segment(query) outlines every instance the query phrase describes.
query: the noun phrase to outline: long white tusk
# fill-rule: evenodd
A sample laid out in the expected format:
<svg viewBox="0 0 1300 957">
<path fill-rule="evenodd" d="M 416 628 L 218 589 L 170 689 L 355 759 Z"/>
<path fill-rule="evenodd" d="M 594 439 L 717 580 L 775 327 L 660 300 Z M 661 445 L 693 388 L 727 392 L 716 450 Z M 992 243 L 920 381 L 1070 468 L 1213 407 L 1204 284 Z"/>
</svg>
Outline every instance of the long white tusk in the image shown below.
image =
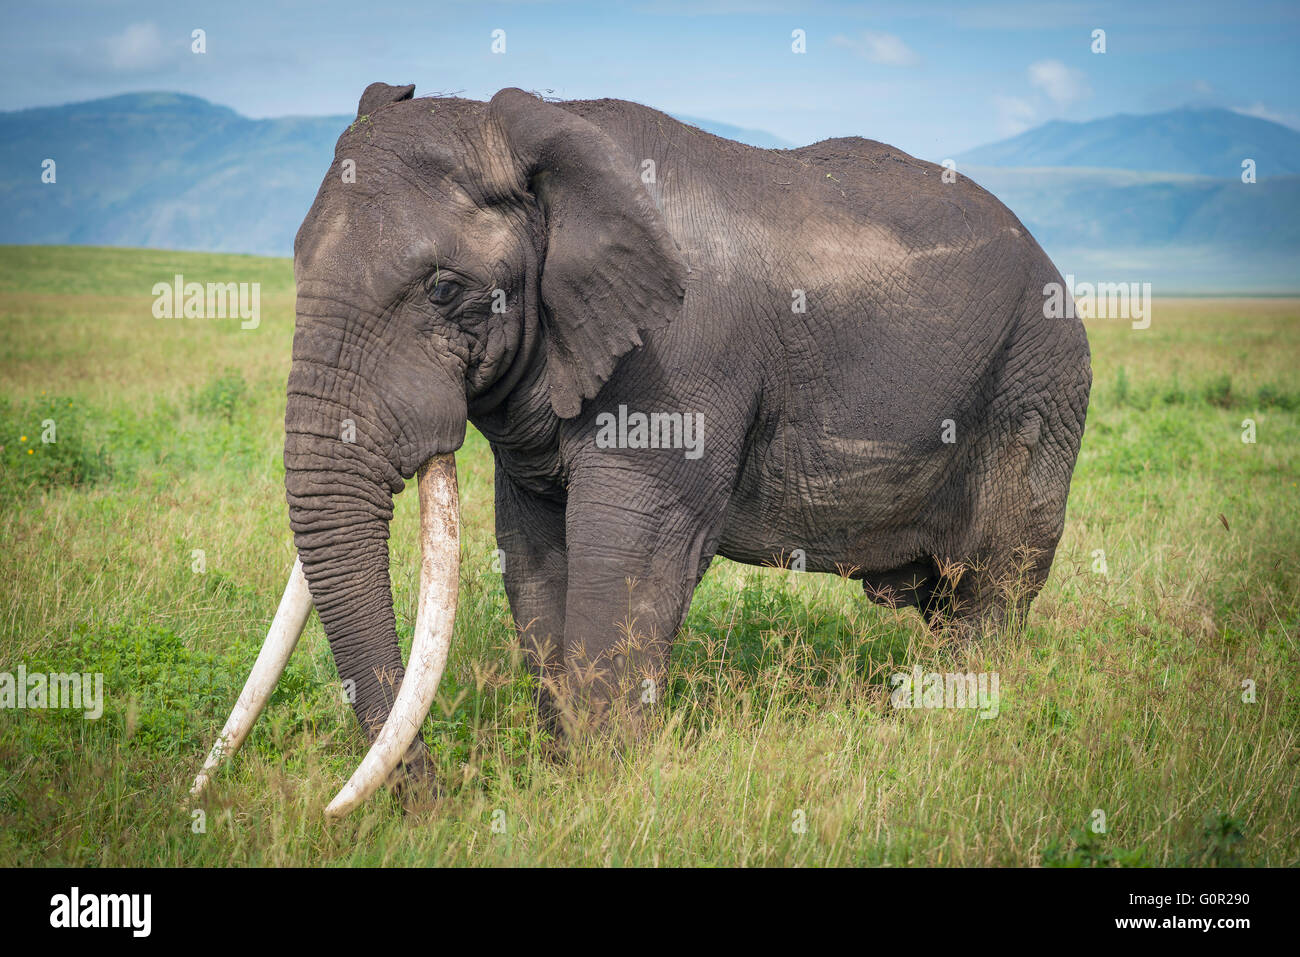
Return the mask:
<svg viewBox="0 0 1300 957">
<path fill-rule="evenodd" d="M 232 754 L 241 746 L 272 694 L 303 631 L 312 607 L 312 600 L 300 559 L 296 559 L 280 603 L 261 650 L 239 697 L 226 723 L 195 781 L 190 793 L 193 798 L 199 797 L 209 782 L 209 774 L 225 756 Z"/>
<path fill-rule="evenodd" d="M 455 455 L 448 453 L 435 456 L 420 469 L 418 479 L 421 522 L 421 567 L 417 616 L 409 663 L 387 721 L 359 767 L 325 811 L 329 818 L 342 818 L 371 796 L 388 778 L 414 740 L 431 707 L 447 661 L 457 608 L 459 573 L 459 506 Z"/>
</svg>

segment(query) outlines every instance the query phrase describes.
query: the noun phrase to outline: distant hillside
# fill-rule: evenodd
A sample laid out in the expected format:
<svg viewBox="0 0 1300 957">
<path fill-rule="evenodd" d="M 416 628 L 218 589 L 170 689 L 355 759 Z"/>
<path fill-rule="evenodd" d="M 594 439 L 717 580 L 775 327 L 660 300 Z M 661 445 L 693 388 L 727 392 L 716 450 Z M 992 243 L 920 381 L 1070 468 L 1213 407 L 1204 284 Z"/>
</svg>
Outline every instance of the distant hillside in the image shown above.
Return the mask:
<svg viewBox="0 0 1300 957">
<path fill-rule="evenodd" d="M 958 169 L 997 196 L 1019 216 L 1061 270 L 1089 280 L 1143 279 L 1168 292 L 1279 292 L 1300 290 L 1300 132 L 1260 119 L 1224 110 L 1185 109 L 1144 116 L 1121 115 L 1083 123 L 1052 122 L 1009 139 L 958 155 Z M 1256 183 L 1242 183 L 1242 159 L 1256 161 Z"/>
<path fill-rule="evenodd" d="M 170 93 L 130 94 L 91 102 L 0 114 L 0 242 L 119 245 L 288 255 L 292 248 L 292 238 L 331 159 L 336 138 L 350 117 L 313 117 L 254 120 L 196 97 Z M 57 183 L 41 183 L 41 162 L 47 157 L 56 160 Z"/>
<path fill-rule="evenodd" d="M 962 172 L 997 196 L 1013 210 L 1062 271 L 1090 281 L 1150 281 L 1158 293 L 1300 292 L 1300 175 L 1271 178 L 1254 184 L 1204 177 L 1110 170 L 961 167 Z"/>
<path fill-rule="evenodd" d="M 1221 109 L 1184 109 L 1148 115 L 1123 114 L 1085 122 L 1053 121 L 1009 139 L 980 147 L 955 157 L 959 164 L 981 166 L 1105 168 L 1239 178 L 1243 159 L 1255 159 L 1259 178 L 1300 173 L 1300 133 L 1277 123 Z"/>
<path fill-rule="evenodd" d="M 197 97 L 173 93 L 140 93 L 57 107 L 0 113 L 0 243 L 117 245 L 290 256 L 294 235 L 332 159 L 335 141 L 353 116 L 291 117 L 255 120 Z M 692 118 L 683 119 L 710 132 L 766 146 L 790 145 L 768 133 Z M 41 182 L 41 164 L 45 158 L 55 159 L 57 180 L 52 186 Z"/>
<path fill-rule="evenodd" d="M 963 172 L 1011 207 L 1043 245 L 1159 245 L 1169 243 L 1219 245 L 1258 252 L 1263 249 L 1300 249 L 1300 176 L 1282 176 L 1247 185 L 1237 180 L 1109 170 L 958 167 Z"/>
</svg>

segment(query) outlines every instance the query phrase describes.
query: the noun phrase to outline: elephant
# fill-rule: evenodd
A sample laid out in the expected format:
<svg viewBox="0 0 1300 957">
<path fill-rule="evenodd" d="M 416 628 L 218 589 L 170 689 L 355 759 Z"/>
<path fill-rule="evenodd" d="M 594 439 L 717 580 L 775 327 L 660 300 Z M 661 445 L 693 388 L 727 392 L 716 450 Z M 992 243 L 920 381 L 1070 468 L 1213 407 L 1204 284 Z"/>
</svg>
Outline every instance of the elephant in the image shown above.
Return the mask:
<svg viewBox="0 0 1300 957">
<path fill-rule="evenodd" d="M 1060 536 L 1091 387 L 1090 351 L 1082 322 L 1044 308 L 1045 294 L 1064 285 L 1050 259 L 1011 211 L 969 179 L 875 141 L 849 136 L 790 150 L 764 150 L 718 137 L 636 103 L 618 100 L 554 101 L 512 87 L 484 101 L 414 95 L 414 86 L 369 85 L 295 240 L 296 322 L 285 412 L 285 491 L 298 559 L 263 651 L 194 788 L 243 740 L 274 686 L 313 604 L 371 748 L 326 813 L 343 816 L 381 787 L 429 775 L 432 762 L 420 731 L 447 659 L 458 592 L 459 514 L 454 455 L 472 422 L 493 452 L 496 531 L 511 614 L 534 677 L 540 717 L 563 741 L 614 727 L 642 727 L 646 683 L 661 681 L 695 589 L 714 557 L 765 565 L 797 553 L 802 569 L 856 578 L 872 600 L 916 608 L 941 633 L 966 642 L 1021 621 L 1048 574 Z M 418 474 L 421 521 L 420 599 L 409 667 L 404 669 L 395 627 L 387 542 L 394 495 Z"/>
</svg>

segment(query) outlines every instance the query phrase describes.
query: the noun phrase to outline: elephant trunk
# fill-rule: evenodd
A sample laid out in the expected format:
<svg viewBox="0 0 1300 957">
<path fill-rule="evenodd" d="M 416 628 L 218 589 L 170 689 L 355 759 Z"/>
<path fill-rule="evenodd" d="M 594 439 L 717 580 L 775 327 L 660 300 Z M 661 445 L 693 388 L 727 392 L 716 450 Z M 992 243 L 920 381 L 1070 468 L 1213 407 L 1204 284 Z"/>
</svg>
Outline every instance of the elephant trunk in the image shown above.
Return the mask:
<svg viewBox="0 0 1300 957">
<path fill-rule="evenodd" d="M 280 610 L 242 695 L 194 787 L 197 796 L 217 762 L 239 746 L 268 700 L 315 603 L 340 674 L 371 745 L 359 768 L 326 811 L 330 817 L 342 817 L 368 798 L 404 761 L 423 761 L 423 744 L 416 741 L 446 664 L 455 617 L 459 575 L 459 506 L 454 453 L 464 435 L 463 399 L 442 404 L 451 419 L 443 430 L 456 432 L 455 417 L 460 414 L 460 436 L 408 436 L 393 428 L 393 419 L 376 413 L 374 404 L 337 400 L 338 388 L 306 388 L 321 370 L 317 364 L 295 362 L 286 414 L 286 488 L 298 559 Z M 402 473 L 418 475 L 420 502 L 421 567 L 416 629 L 408 668 L 403 668 L 396 632 L 387 545 L 394 493 L 404 487 Z M 401 450 L 397 461 L 391 461 L 392 448 Z M 366 408 L 365 418 L 349 409 Z"/>
<path fill-rule="evenodd" d="M 363 445 L 350 446 L 319 434 L 301 408 L 297 396 L 290 396 L 285 455 L 290 524 L 303 569 L 347 694 L 370 741 L 380 729 L 404 672 L 398 646 L 391 589 L 388 542 L 393 488 L 366 475 L 365 460 L 371 457 Z"/>
<path fill-rule="evenodd" d="M 446 662 L 454 621 L 458 587 L 459 515 L 454 454 L 392 435 L 391 427 L 376 426 L 373 413 L 360 422 L 345 420 L 354 432 L 341 442 L 336 432 L 345 408 L 331 401 L 293 393 L 293 378 L 286 418 L 286 480 L 291 524 L 302 565 L 335 660 L 372 747 L 358 769 L 326 811 L 339 818 L 361 803 L 390 777 L 402 759 L 423 760 L 423 743 L 416 745 L 419 729 L 432 704 Z M 421 574 L 415 634 L 408 668 L 403 668 L 396 633 L 387 544 L 394 492 L 403 485 L 400 473 L 405 462 L 390 462 L 391 446 L 421 447 L 417 472 L 420 498 Z"/>
<path fill-rule="evenodd" d="M 342 817 L 366 800 L 392 773 L 417 738 L 420 727 L 432 705 L 448 657 L 456 613 L 459 577 L 459 507 L 455 455 L 445 452 L 435 456 L 418 471 L 421 551 L 417 614 L 409 665 L 401 679 L 395 701 L 361 765 L 327 808 L 328 817 Z M 386 605 L 391 620 L 391 592 Z"/>
</svg>

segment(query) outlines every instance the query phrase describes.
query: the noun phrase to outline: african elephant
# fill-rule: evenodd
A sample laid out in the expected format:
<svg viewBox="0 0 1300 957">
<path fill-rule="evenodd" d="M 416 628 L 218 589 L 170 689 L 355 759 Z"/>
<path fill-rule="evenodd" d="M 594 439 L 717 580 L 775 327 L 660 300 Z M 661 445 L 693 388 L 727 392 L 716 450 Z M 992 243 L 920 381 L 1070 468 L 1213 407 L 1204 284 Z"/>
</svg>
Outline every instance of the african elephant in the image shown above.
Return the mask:
<svg viewBox="0 0 1300 957">
<path fill-rule="evenodd" d="M 413 97 L 414 86 L 367 88 L 294 244 L 297 315 L 285 421 L 286 491 L 299 560 L 262 654 L 203 774 L 243 739 L 279 676 L 313 601 L 372 748 L 328 813 L 345 814 L 397 772 L 427 773 L 427 750 L 419 734 L 447 658 L 458 582 L 458 505 L 454 457 L 470 421 L 489 441 L 495 460 L 496 530 L 511 611 L 537 677 L 543 717 L 564 729 L 571 714 L 636 714 L 644 681 L 659 677 L 698 583 L 714 556 L 766 564 L 798 550 L 806 571 L 850 573 L 875 600 L 916 606 L 932 624 L 970 637 L 1022 614 L 1046 578 L 1060 536 L 1091 385 L 1088 341 L 1078 319 L 1049 316 L 1043 297 L 1062 277 L 1015 216 L 976 184 L 880 143 L 850 136 L 787 151 L 756 149 L 709 134 L 638 104 L 616 100 L 553 102 L 510 88 L 485 101 Z M 395 629 L 387 540 L 393 495 L 418 471 L 422 521 L 421 597 L 410 667 L 404 670 Z"/>
</svg>

